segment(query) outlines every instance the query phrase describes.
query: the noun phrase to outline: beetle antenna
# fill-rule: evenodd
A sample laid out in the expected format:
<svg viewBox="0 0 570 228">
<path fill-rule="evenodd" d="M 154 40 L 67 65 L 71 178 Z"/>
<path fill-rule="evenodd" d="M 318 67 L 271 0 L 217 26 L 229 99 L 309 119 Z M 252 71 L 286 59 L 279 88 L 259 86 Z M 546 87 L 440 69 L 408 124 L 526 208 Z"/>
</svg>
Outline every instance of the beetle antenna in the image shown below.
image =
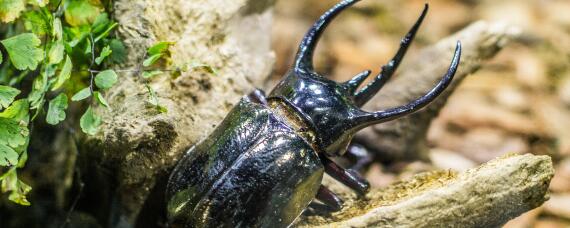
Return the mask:
<svg viewBox="0 0 570 228">
<path fill-rule="evenodd" d="M 387 110 L 370 113 L 367 115 L 360 117 L 360 119 L 356 121 L 358 127 L 361 128 L 371 125 L 388 121 L 401 117 L 405 115 L 410 114 L 424 107 L 434 100 L 448 87 L 452 80 L 457 70 L 460 60 L 461 53 L 462 49 L 460 41 L 457 41 L 455 52 L 449 68 L 447 72 L 437 85 L 433 89 L 423 96 L 405 105 L 398 107 L 392 108 Z"/>
<path fill-rule="evenodd" d="M 313 25 L 306 34 L 300 44 L 296 59 L 294 68 L 296 72 L 301 73 L 308 73 L 313 71 L 313 56 L 314 50 L 317 44 L 320 37 L 328 25 L 340 12 L 361 0 L 345 0 L 337 4 L 322 15 Z"/>
<path fill-rule="evenodd" d="M 412 27 L 409 31 L 404 37 L 401 41 L 400 47 L 394 57 L 385 65 L 381 66 L 381 73 L 377 75 L 375 79 L 370 83 L 366 85 L 363 89 L 354 94 L 354 101 L 356 106 L 360 107 L 372 98 L 385 84 L 392 76 L 400 64 L 407 51 L 411 44 L 429 9 L 429 5 L 426 3 L 422 12 L 420 16 Z"/>
</svg>

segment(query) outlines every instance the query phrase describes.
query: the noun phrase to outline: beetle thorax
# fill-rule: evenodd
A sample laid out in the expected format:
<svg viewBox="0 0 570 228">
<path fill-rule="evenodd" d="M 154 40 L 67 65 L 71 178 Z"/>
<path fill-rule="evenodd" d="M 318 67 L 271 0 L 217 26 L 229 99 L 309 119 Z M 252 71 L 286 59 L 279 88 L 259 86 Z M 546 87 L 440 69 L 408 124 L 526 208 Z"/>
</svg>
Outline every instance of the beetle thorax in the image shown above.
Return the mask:
<svg viewBox="0 0 570 228">
<path fill-rule="evenodd" d="M 335 82 L 320 76 L 305 77 L 297 72 L 291 71 L 273 90 L 268 97 L 282 99 L 284 103 L 292 107 L 292 110 L 302 117 L 308 126 L 314 131 L 316 139 L 316 143 L 320 151 L 324 151 L 330 156 L 335 156 L 342 155 L 353 136 L 359 128 L 356 124 L 355 118 L 365 114 L 351 102 L 345 88 Z"/>
</svg>

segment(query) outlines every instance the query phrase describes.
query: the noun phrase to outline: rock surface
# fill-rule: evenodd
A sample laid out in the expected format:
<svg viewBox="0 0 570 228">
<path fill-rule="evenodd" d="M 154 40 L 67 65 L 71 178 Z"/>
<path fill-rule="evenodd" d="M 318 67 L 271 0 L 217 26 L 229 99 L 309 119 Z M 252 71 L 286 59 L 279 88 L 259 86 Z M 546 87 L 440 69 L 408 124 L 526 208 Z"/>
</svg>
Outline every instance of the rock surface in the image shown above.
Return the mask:
<svg viewBox="0 0 570 228">
<path fill-rule="evenodd" d="M 118 34 L 128 48 L 128 59 L 126 64 L 114 68 L 121 69 L 140 69 L 148 47 L 159 41 L 176 42 L 170 49 L 171 57 L 169 61 L 161 63 L 160 67 L 167 70 L 165 74 L 157 76 L 146 82 L 138 72 L 129 71 L 121 73 L 116 87 L 108 93 L 106 99 L 112 104 L 112 111 L 98 110 L 104 122 L 96 136 L 87 139 L 89 154 L 100 160 L 102 165 L 111 170 L 113 181 L 117 182 L 118 188 L 113 198 L 118 206 L 118 224 L 132 224 L 155 183 L 157 176 L 168 171 L 188 148 L 207 135 L 243 95 L 260 86 L 272 68 L 274 55 L 270 47 L 270 37 L 273 0 L 254 1 L 246 0 L 200 0 L 196 1 L 170 0 L 155 1 L 149 0 L 114 1 L 114 16 L 119 23 Z M 177 69 L 194 61 L 209 65 L 218 71 L 216 75 L 197 70 L 176 73 Z M 160 113 L 148 102 L 149 96 L 146 84 L 156 91 L 159 103 L 167 109 L 168 113 Z"/>
</svg>

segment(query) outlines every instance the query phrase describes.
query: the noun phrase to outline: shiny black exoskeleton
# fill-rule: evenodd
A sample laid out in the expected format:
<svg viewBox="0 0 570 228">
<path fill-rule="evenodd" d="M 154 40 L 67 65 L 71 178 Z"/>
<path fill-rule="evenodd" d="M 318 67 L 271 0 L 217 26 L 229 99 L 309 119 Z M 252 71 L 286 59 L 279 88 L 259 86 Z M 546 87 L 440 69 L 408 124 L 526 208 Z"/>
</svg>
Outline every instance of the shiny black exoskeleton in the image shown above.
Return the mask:
<svg viewBox="0 0 570 228">
<path fill-rule="evenodd" d="M 427 5 L 416 23 L 402 41 L 400 48 L 392 60 L 382 68 L 381 73 L 362 89 L 356 90 L 371 73 L 366 71 L 343 83 L 336 83 L 314 72 L 312 58 L 318 40 L 325 28 L 337 14 L 359 0 L 344 0 L 322 15 L 307 33 L 300 45 L 293 68 L 268 96 L 257 90 L 242 99 L 208 138 L 190 149 L 171 174 L 167 189 L 167 209 L 170 225 L 184 227 L 288 227 L 309 205 L 316 198 L 321 204 L 312 204 L 334 210 L 340 210 L 342 200 L 320 183 L 324 172 L 361 194 L 365 194 L 370 185 L 355 172 L 341 168 L 328 158 L 343 155 L 355 133 L 368 126 L 388 121 L 417 111 L 435 99 L 450 83 L 458 66 L 462 47 L 458 41 L 450 68 L 439 83 L 425 95 L 405 105 L 377 112 L 368 112 L 359 108 L 378 92 L 393 74 L 400 63 L 427 12 Z"/>
</svg>

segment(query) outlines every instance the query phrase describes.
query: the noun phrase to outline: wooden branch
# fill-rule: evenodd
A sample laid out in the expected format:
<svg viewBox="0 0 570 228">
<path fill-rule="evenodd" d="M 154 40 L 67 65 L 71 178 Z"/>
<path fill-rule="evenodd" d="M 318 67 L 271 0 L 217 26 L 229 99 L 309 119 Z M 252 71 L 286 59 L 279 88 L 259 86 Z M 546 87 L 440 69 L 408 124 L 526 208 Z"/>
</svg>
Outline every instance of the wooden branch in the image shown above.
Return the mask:
<svg viewBox="0 0 570 228">
<path fill-rule="evenodd" d="M 514 155 L 510 154 L 494 160 L 477 168 L 458 174 L 446 171 L 426 173 L 417 175 L 410 180 L 393 185 L 385 189 L 376 189 L 371 191 L 364 200 L 356 199 L 354 195 L 334 182 L 328 181 L 330 188 L 340 193 L 346 199 L 345 208 L 340 212 L 324 217 L 316 216 L 302 217 L 297 224 L 302 227 L 459 227 L 499 227 L 511 219 L 527 211 L 539 206 L 548 199 L 547 192 L 550 181 L 554 174 L 553 165 L 550 157 L 546 156 L 524 155 Z"/>
<path fill-rule="evenodd" d="M 494 24 L 480 21 L 474 23 L 456 34 L 445 39 L 432 46 L 426 48 L 412 61 L 402 64 L 400 73 L 363 108 L 367 110 L 380 110 L 405 104 L 423 95 L 433 87 L 441 78 L 449 66 L 457 39 L 463 43 L 463 52 L 460 65 L 453 82 L 447 90 L 437 100 L 421 111 L 412 115 L 393 121 L 381 124 L 362 130 L 356 137 L 356 142 L 363 144 L 375 154 L 377 159 L 382 160 L 408 159 L 412 160 L 419 159 L 427 159 L 426 133 L 431 121 L 439 112 L 448 98 L 457 86 L 466 76 L 475 72 L 479 69 L 484 61 L 491 58 L 519 33 L 518 29 L 502 24 Z"/>
</svg>

